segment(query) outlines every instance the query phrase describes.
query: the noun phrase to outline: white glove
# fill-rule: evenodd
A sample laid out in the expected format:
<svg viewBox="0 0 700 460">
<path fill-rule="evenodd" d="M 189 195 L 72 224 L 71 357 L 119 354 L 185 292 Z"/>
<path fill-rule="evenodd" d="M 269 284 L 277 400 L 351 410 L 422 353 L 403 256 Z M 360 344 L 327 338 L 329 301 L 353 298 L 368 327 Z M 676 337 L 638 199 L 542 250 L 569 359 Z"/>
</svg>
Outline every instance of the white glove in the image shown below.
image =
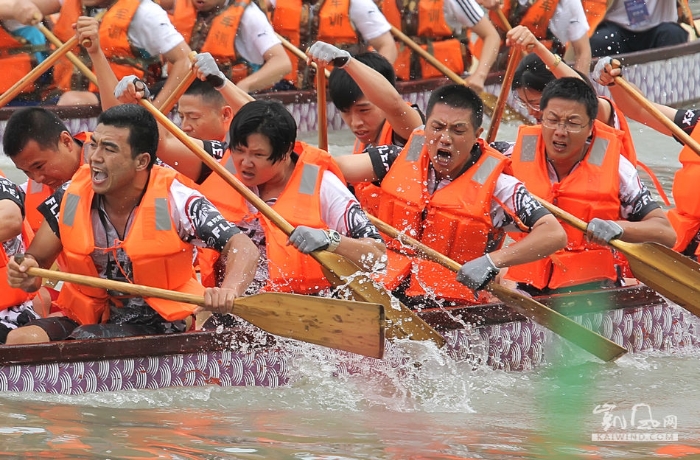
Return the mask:
<svg viewBox="0 0 700 460">
<path fill-rule="evenodd" d="M 494 279 L 499 272 L 499 270 L 492 261 L 489 255 L 486 254 L 478 258 L 470 261 L 462 266 L 457 274 L 457 280 L 474 291 L 477 291 L 484 288 L 490 281 Z"/>
<path fill-rule="evenodd" d="M 143 98 L 148 99 L 150 96 L 150 92 L 144 83 L 134 75 L 129 75 L 124 77 L 119 81 L 114 90 L 114 94 L 117 99 L 124 103 L 134 103 L 138 102 L 138 99 Z M 143 93 L 141 97 L 137 97 L 139 92 Z"/>
<path fill-rule="evenodd" d="M 613 57 L 601 57 L 597 62 L 591 75 L 592 80 L 599 84 L 603 86 L 609 86 L 613 85 L 615 81 L 613 76 L 606 71 L 605 66 L 608 65 L 613 66 Z"/>
<path fill-rule="evenodd" d="M 289 235 L 289 242 L 295 246 L 302 253 L 307 254 L 319 250 L 324 250 L 328 248 L 330 244 L 330 239 L 328 235 L 324 230 L 303 226 L 299 226 Z"/>
<path fill-rule="evenodd" d="M 597 218 L 593 218 L 589 223 L 586 230 L 586 236 L 591 241 L 598 244 L 607 244 L 613 239 L 621 237 L 623 233 L 622 227 L 614 221 L 610 220 L 605 220 Z"/>
<path fill-rule="evenodd" d="M 307 54 L 313 59 L 327 64 L 332 63 L 335 67 L 342 68 L 348 61 L 351 57 L 350 53 L 322 41 L 317 41 L 308 49 Z"/>
<path fill-rule="evenodd" d="M 209 82 L 218 90 L 223 88 L 226 82 L 226 77 L 224 74 L 219 68 L 215 60 L 211 54 L 207 52 L 197 54 L 195 64 L 199 71 L 205 78 Z"/>
</svg>

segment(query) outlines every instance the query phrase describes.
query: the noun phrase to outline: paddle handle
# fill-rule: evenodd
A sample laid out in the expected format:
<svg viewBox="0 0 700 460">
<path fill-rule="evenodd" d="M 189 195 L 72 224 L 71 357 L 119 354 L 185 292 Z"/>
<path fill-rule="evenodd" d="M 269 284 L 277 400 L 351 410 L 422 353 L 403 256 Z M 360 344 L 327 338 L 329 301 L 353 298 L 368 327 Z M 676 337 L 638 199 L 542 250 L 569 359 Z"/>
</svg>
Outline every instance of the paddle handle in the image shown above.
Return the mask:
<svg viewBox="0 0 700 460">
<path fill-rule="evenodd" d="M 82 60 L 75 55 L 72 51 L 67 51 L 66 56 L 73 65 L 92 83 L 97 86 L 97 78 L 90 68 L 88 68 Z M 40 23 L 36 26 L 48 40 L 50 42 L 54 45 L 60 48 L 63 44 L 61 40 L 52 33 L 47 27 Z M 88 47 L 92 45 L 91 40 L 87 39 L 80 43 L 84 47 Z M 104 15 L 103 11 L 95 18 L 99 20 Z"/>
<path fill-rule="evenodd" d="M 639 104 L 668 129 L 679 139 L 686 145 L 692 149 L 696 154 L 700 155 L 700 144 L 661 112 L 647 99 L 628 82 L 623 77 L 617 76 L 615 79 L 615 83 L 626 92 Z"/>
<path fill-rule="evenodd" d="M 316 78 L 317 103 L 318 117 L 318 147 L 323 150 L 328 151 L 327 111 L 326 93 L 327 83 L 325 73 L 322 71 L 316 71 Z"/>
<path fill-rule="evenodd" d="M 486 142 L 489 143 L 496 141 L 496 137 L 503 113 L 505 109 L 508 96 L 510 93 L 511 85 L 514 78 L 514 73 L 523 54 L 514 48 L 511 48 L 507 67 L 495 108 L 491 117 L 491 123 L 490 123 L 486 138 Z"/>
<path fill-rule="evenodd" d="M 158 288 L 135 284 L 110 280 L 88 276 L 32 267 L 27 270 L 28 275 L 39 277 L 56 281 L 66 282 L 104 289 L 108 289 L 142 297 L 150 297 L 204 306 L 204 297 Z"/>
<path fill-rule="evenodd" d="M 295 56 L 304 61 L 308 60 L 308 56 L 301 50 L 277 32 L 276 35 L 280 40 L 283 46 L 295 55 Z M 324 68 L 324 73 L 327 79 L 330 75 L 330 71 Z M 315 62 L 310 63 L 314 68 L 318 70 L 318 67 Z"/>
<path fill-rule="evenodd" d="M 178 100 L 195 80 L 196 78 L 196 72 L 194 66 L 192 66 L 184 77 L 172 92 L 161 105 L 159 109 L 162 113 L 169 113 L 173 108 Z M 197 54 L 195 51 L 191 51 L 189 55 L 190 62 L 194 62 Z"/>
<path fill-rule="evenodd" d="M 55 62 L 69 52 L 71 48 L 75 47 L 77 43 L 77 37 L 74 36 L 50 55 L 43 61 L 33 69 L 24 77 L 19 80 L 0 96 L 0 107 L 4 106 L 17 96 L 24 88 L 35 81 L 44 73 L 53 66 Z"/>
<path fill-rule="evenodd" d="M 507 18 L 500 7 L 501 6 L 497 6 L 495 10 L 495 11 L 505 30 L 508 31 L 512 29 L 512 27 Z"/>
</svg>

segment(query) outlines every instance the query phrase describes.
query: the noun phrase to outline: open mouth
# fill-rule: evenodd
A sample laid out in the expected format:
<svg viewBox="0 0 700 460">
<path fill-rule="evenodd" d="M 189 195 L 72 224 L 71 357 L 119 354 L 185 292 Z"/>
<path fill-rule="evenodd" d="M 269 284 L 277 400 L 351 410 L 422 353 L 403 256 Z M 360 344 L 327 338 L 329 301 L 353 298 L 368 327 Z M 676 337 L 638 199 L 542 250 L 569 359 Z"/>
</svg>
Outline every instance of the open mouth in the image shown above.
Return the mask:
<svg viewBox="0 0 700 460">
<path fill-rule="evenodd" d="M 447 166 L 450 162 L 451 160 L 452 154 L 449 150 L 443 149 L 438 149 L 436 153 L 436 161 L 439 165 L 443 166 Z"/>
<path fill-rule="evenodd" d="M 553 146 L 556 151 L 562 151 L 566 149 L 568 144 L 566 142 L 556 141 L 552 141 Z"/>
<path fill-rule="evenodd" d="M 100 184 L 106 181 L 107 177 L 107 174 L 103 171 L 98 169 L 92 168 L 92 182 L 95 184 Z"/>
</svg>

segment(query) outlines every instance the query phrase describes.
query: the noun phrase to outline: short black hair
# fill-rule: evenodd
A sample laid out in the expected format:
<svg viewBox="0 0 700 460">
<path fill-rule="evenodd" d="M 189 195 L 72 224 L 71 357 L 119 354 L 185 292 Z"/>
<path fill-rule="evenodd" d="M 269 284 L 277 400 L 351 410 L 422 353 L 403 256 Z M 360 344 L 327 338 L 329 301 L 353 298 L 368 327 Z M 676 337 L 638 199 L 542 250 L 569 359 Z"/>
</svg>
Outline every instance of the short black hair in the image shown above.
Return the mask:
<svg viewBox="0 0 700 460">
<path fill-rule="evenodd" d="M 586 108 L 586 112 L 592 122 L 596 119 L 598 110 L 598 98 L 593 88 L 588 83 L 578 78 L 569 77 L 556 80 L 548 84 L 543 92 L 540 103 L 541 109 L 544 111 L 551 99 L 562 99 L 582 103 Z"/>
<path fill-rule="evenodd" d="M 483 101 L 476 92 L 467 86 L 456 84 L 449 84 L 440 87 L 433 91 L 428 101 L 426 111 L 426 119 L 429 118 L 435 105 L 439 104 L 443 104 L 453 108 L 462 109 L 470 109 L 472 113 L 471 120 L 474 129 L 478 129 L 481 125 L 483 121 Z"/>
<path fill-rule="evenodd" d="M 113 126 L 119 128 L 127 128 L 129 132 L 128 142 L 131 148 L 133 158 L 142 153 L 148 153 L 150 157 L 148 168 L 150 169 L 156 161 L 156 154 L 159 138 L 157 122 L 151 113 L 142 106 L 134 104 L 125 104 L 112 107 L 106 110 L 100 114 L 97 120 L 97 125 L 102 124 L 106 126 Z"/>
<path fill-rule="evenodd" d="M 546 85 L 557 78 L 553 74 L 547 67 L 541 59 L 536 54 L 532 53 L 523 58 L 516 69 L 511 86 L 512 91 L 521 88 L 528 89 L 542 93 Z"/>
<path fill-rule="evenodd" d="M 244 105 L 233 118 L 229 131 L 232 149 L 241 146 L 247 147 L 248 137 L 253 134 L 260 134 L 266 137 L 270 142 L 272 149 L 269 159 L 273 164 L 283 160 L 292 149 L 296 140 L 297 130 L 297 125 L 293 117 L 283 104 L 277 101 L 267 100 L 255 100 Z"/>
<path fill-rule="evenodd" d="M 341 111 L 346 111 L 364 95 L 360 88 L 350 75 L 344 69 L 338 68 L 334 68 L 330 75 L 328 82 L 329 95 L 336 108 Z M 395 87 L 396 83 L 396 77 L 394 69 L 391 63 L 383 56 L 376 52 L 364 52 L 353 57 L 355 59 L 378 72 Z"/>
<path fill-rule="evenodd" d="M 39 146 L 44 149 L 57 149 L 58 143 L 62 132 L 70 132 L 63 122 L 55 113 L 40 107 L 32 107 L 19 110 L 12 115 L 7 122 L 3 139 L 3 149 L 5 154 L 12 158 L 19 154 L 26 146 L 32 140 L 36 141 Z"/>
<path fill-rule="evenodd" d="M 224 98 L 221 94 L 212 84 L 205 80 L 195 79 L 183 94 L 185 95 L 200 96 L 205 102 L 215 104 L 216 106 L 223 107 L 227 104 Z"/>
</svg>

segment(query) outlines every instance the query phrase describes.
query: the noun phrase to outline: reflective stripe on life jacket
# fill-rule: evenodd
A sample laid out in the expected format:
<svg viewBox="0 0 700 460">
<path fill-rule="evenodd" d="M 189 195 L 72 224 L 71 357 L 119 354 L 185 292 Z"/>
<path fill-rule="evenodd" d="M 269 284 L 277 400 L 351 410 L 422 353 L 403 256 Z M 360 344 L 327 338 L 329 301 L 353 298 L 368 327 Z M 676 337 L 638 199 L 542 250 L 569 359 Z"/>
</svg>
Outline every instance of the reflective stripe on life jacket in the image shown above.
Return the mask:
<svg viewBox="0 0 700 460">
<path fill-rule="evenodd" d="M 124 241 L 116 242 L 114 249 L 120 247 L 125 251 L 132 264 L 134 283 L 203 296 L 204 288 L 196 279 L 192 266 L 193 246 L 181 240 L 171 217 L 168 193 L 173 181 L 179 174 L 170 169 L 153 165 L 145 193 L 135 213 L 132 224 Z M 59 228 L 68 272 L 99 277 L 91 255 L 96 250 L 93 230 L 91 209 L 94 196 L 91 183 L 91 169 L 85 164 L 79 169 L 65 193 L 60 210 Z M 106 290 L 66 283 L 62 288 L 57 302 L 65 314 L 80 324 L 93 324 L 107 321 L 109 313 L 109 297 Z M 153 298 L 145 298 L 148 304 L 167 321 L 181 320 L 192 314 L 195 305 Z"/>
<path fill-rule="evenodd" d="M 426 189 L 430 163 L 423 130 L 419 129 L 414 131 L 405 147 L 382 182 L 379 218 L 437 251 L 460 263 L 472 260 L 495 248 L 502 242 L 503 232 L 493 227 L 490 215 L 491 202 L 498 177 L 508 165 L 509 160 L 500 153 L 484 144 L 483 140 L 478 139 L 482 154 L 475 164 L 448 185 L 430 195 Z M 403 257 L 403 270 L 391 270 L 397 275 L 407 276 L 412 270 L 411 282 L 407 291 L 407 295 L 425 295 L 424 286 L 429 288 L 439 298 L 475 303 L 476 299 L 470 290 L 456 281 L 454 273 L 432 262 L 416 258 Z M 388 247 L 401 250 L 400 242 L 389 240 Z M 396 283 L 396 279 L 385 278 L 385 282 L 390 286 Z"/>
<path fill-rule="evenodd" d="M 512 156 L 514 175 L 523 182 L 529 191 L 587 222 L 594 218 L 620 220 L 620 198 L 619 159 L 622 146 L 620 132 L 595 119 L 593 131 L 593 140 L 586 155 L 576 168 L 564 179 L 554 184 L 550 182 L 541 126 L 521 126 Z M 608 279 L 614 280 L 618 279 L 613 252 L 609 248 L 586 241 L 584 233 L 562 222 L 567 235 L 567 247 L 548 257 L 531 263 L 510 267 L 505 277 L 540 288 L 549 287 L 553 289 Z M 518 241 L 523 235 L 511 234 Z"/>
<path fill-rule="evenodd" d="M 200 191 L 212 201 L 226 219 L 244 227 L 247 220 L 260 219 L 265 235 L 269 272 L 269 279 L 267 288 L 275 291 L 301 293 L 314 293 L 330 286 L 319 264 L 310 256 L 302 254 L 292 245 L 287 245 L 288 237 L 271 222 L 260 213 L 253 214 L 249 209 L 244 198 L 233 190 L 226 194 L 230 187 L 216 174 L 212 174 L 200 185 Z M 323 221 L 319 192 L 324 171 L 329 170 L 335 174 L 345 183 L 342 174 L 328 153 L 302 142 L 296 142 L 293 152 L 301 152 L 288 182 L 272 208 L 293 226 L 303 225 L 315 228 L 328 228 L 329 224 Z M 210 270 L 216 260 L 200 261 L 200 269 L 203 277 L 212 279 Z M 227 150 L 221 162 L 228 171 L 236 174 L 230 151 Z"/>
</svg>

